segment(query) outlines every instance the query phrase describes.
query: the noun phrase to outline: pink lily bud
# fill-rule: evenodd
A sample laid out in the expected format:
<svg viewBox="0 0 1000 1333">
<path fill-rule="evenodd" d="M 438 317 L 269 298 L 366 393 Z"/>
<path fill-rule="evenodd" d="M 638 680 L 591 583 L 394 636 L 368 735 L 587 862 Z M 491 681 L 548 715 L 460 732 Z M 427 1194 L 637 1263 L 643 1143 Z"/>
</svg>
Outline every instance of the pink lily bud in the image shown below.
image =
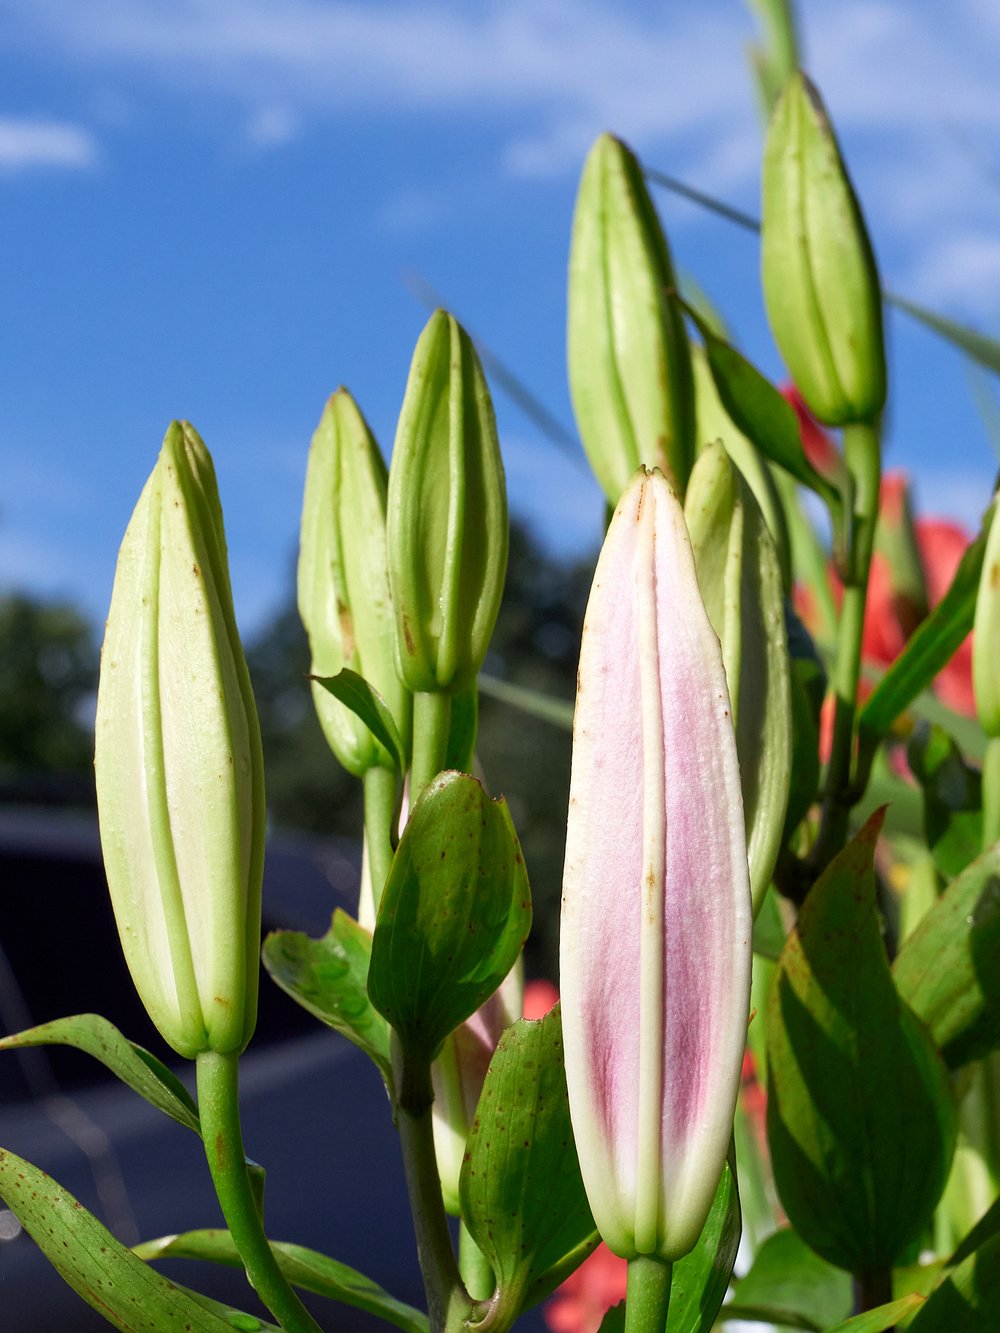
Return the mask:
<svg viewBox="0 0 1000 1333">
<path fill-rule="evenodd" d="M 566 1071 L 572 1122 L 587 1194 L 599 1231 L 612 1250 L 627 1259 L 643 1253 L 674 1261 L 694 1246 L 707 1216 L 730 1142 L 748 1020 L 752 918 L 740 781 L 730 704 L 720 647 L 703 605 L 681 506 L 662 474 L 640 470 L 619 502 L 599 559 L 584 626 L 577 699 L 561 930 L 561 988 Z"/>
</svg>

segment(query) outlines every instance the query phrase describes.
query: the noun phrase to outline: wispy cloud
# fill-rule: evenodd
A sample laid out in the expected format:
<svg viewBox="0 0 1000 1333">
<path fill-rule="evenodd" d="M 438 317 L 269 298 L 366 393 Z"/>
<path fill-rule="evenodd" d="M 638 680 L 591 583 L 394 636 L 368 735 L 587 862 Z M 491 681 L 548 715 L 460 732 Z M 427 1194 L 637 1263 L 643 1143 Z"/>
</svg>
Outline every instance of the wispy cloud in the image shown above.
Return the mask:
<svg viewBox="0 0 1000 1333">
<path fill-rule="evenodd" d="M 630 0 L 453 0 L 337 0 L 143 0 L 87 0 L 7 0 L 0 50 L 91 73 L 104 84 L 120 76 L 164 99 L 236 103 L 250 145 L 275 148 L 294 139 L 312 120 L 350 115 L 448 117 L 460 112 L 463 125 L 488 124 L 493 164 L 519 177 L 570 177 L 596 133 L 611 128 L 628 139 L 646 161 L 745 205 L 754 205 L 761 138 L 744 52 L 752 27 L 748 7 L 737 0 L 696 0 L 652 7 Z M 969 303 L 970 236 L 1000 233 L 1000 187 L 982 163 L 996 162 L 1000 123 L 996 70 L 1000 64 L 1000 15 L 995 0 L 839 0 L 801 0 L 807 64 L 819 81 L 845 145 L 877 243 L 895 244 L 908 272 L 930 273 L 941 300 Z M 86 135 L 53 140 L 47 152 L 82 166 L 97 151 Z M 426 211 L 400 202 L 395 225 L 424 221 Z M 203 124 L 234 123 L 230 117 L 202 116 Z M 977 251 L 993 278 L 991 250 Z M 986 309 L 985 280 L 977 298 Z M 887 274 L 899 286 L 899 270 Z"/>
<path fill-rule="evenodd" d="M 89 130 L 77 124 L 55 120 L 0 117 L 0 173 L 15 173 L 40 168 L 83 170 L 96 166 L 100 156 L 97 140 Z"/>
</svg>

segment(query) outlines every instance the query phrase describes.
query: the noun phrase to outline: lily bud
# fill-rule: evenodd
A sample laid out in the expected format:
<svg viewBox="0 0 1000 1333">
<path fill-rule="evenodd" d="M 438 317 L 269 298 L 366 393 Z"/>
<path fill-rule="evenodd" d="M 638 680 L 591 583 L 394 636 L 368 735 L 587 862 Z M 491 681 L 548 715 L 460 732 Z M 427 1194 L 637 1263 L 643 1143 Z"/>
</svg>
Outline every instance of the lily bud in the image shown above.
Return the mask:
<svg viewBox="0 0 1000 1333">
<path fill-rule="evenodd" d="M 990 525 L 977 594 L 972 643 L 972 671 L 976 710 L 980 724 L 988 737 L 993 738 L 1000 736 L 1000 671 L 998 667 L 1000 643 L 1000 522 L 995 517 Z"/>
<path fill-rule="evenodd" d="M 567 354 L 570 388 L 579 431 L 592 468 L 611 505 L 615 505 L 640 464 L 659 467 L 682 493 L 694 458 L 694 396 L 689 346 L 682 316 L 668 295 L 676 285 L 667 242 L 646 188 L 639 163 L 623 142 L 605 133 L 593 145 L 583 170 L 574 217 L 569 273 Z"/>
<path fill-rule="evenodd" d="M 206 448 L 190 424 L 174 422 L 168 429 L 160 456 L 135 508 L 120 550 L 102 654 L 97 710 L 95 763 L 101 836 L 108 881 L 126 960 L 142 1002 L 165 1040 L 182 1056 L 240 1051 L 251 1037 L 256 1017 L 264 827 L 263 762 L 256 709 L 234 617 L 221 510 L 213 467 Z"/>
<path fill-rule="evenodd" d="M 762 280 L 766 307 L 775 341 L 810 411 L 820 420 L 834 426 L 875 420 L 884 406 L 886 387 L 881 294 L 877 269 L 864 221 L 819 92 L 799 73 L 790 80 L 773 113 L 767 135 L 763 171 L 762 246 Z"/>
<path fill-rule="evenodd" d="M 446 1211 L 456 1216 L 460 1214 L 459 1181 L 469 1135 L 488 1068 L 501 1034 L 522 1015 L 524 986 L 523 964 L 520 959 L 497 991 L 469 1018 L 450 1035 L 432 1066 L 432 1081 L 435 1098 L 432 1109 L 435 1152 Z"/>
<path fill-rule="evenodd" d="M 755 913 L 770 883 L 780 848 L 789 796 L 792 746 L 789 659 L 782 578 L 775 547 L 754 496 L 720 443 L 704 449 L 693 470 L 684 508 L 694 554 L 700 589 L 710 621 L 720 640 L 735 726 L 746 827 L 751 890 Z"/>
<path fill-rule="evenodd" d="M 298 606 L 310 643 L 312 675 L 329 678 L 347 667 L 363 676 L 385 700 L 403 737 L 409 732 L 410 698 L 395 669 L 395 633 L 388 578 L 386 539 L 387 470 L 376 442 L 351 395 L 342 388 L 329 399 L 312 441 L 306 477 L 298 568 Z M 359 778 L 373 766 L 392 768 L 395 761 L 356 714 L 314 680 L 312 686 L 313 700 L 327 741 L 344 768 Z"/>
<path fill-rule="evenodd" d="M 737 752 L 721 650 L 704 608 L 681 506 L 661 474 L 640 472 L 626 491 L 612 519 L 599 560 L 584 625 L 577 698 L 560 944 L 565 1060 L 572 1123 L 588 1198 L 600 1233 L 616 1253 L 677 1259 L 694 1245 L 707 1216 L 729 1147 L 748 1019 L 752 920 Z"/>
<path fill-rule="evenodd" d="M 397 671 L 413 692 L 459 691 L 473 685 L 487 651 L 502 596 L 508 549 L 508 525 L 505 483 L 491 399 L 479 359 L 467 334 L 451 316 L 440 310 L 432 315 L 416 346 L 398 426 L 389 475 L 387 532 L 390 582 L 395 615 Z"/>
</svg>

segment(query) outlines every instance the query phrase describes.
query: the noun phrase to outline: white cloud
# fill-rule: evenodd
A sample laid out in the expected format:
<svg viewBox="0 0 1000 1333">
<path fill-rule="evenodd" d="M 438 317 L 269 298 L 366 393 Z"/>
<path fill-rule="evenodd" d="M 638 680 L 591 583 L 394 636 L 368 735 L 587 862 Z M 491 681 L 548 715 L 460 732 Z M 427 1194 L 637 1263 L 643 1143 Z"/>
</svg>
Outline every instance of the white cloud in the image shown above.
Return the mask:
<svg viewBox="0 0 1000 1333">
<path fill-rule="evenodd" d="M 0 171 L 11 173 L 37 168 L 88 169 L 96 165 L 100 156 L 97 141 L 90 131 L 76 124 L 55 120 L 0 117 Z"/>
<path fill-rule="evenodd" d="M 298 137 L 301 128 L 299 117 L 288 106 L 269 105 L 260 108 L 252 115 L 246 127 L 246 136 L 252 147 L 263 149 L 281 147 Z"/>
<path fill-rule="evenodd" d="M 498 164 L 519 177 L 573 176 L 595 134 L 608 127 L 625 137 L 650 164 L 743 206 L 755 207 L 761 132 L 744 51 L 753 23 L 742 0 L 681 0 L 653 7 L 633 0 L 432 0 L 419 5 L 399 0 L 165 0 L 88 0 L 6 0 L 6 27 L 0 42 L 8 51 L 114 78 L 182 102 L 228 100 L 242 110 L 248 140 L 259 148 L 288 142 L 314 118 L 366 113 L 378 118 L 455 115 L 490 126 Z M 969 300 L 970 235 L 1000 234 L 1000 184 L 997 179 L 1000 108 L 995 71 L 1000 65 L 1000 20 L 995 0 L 840 0 L 801 0 L 800 15 L 808 65 L 817 78 L 842 138 L 879 252 L 896 254 L 916 274 L 936 269 L 940 301 Z M 382 220 L 384 226 L 427 225 L 426 207 L 401 198 Z M 980 247 L 983 287 L 995 273 L 985 247 Z M 698 214 L 685 210 L 676 225 L 687 226 Z M 950 255 L 941 256 L 941 236 L 949 237 Z M 901 273 L 889 269 L 887 279 L 900 287 Z"/>
<path fill-rule="evenodd" d="M 914 299 L 932 304 L 945 301 L 973 316 L 995 316 L 1000 310 L 1000 234 L 973 231 L 946 237 L 936 243 L 927 244 L 906 283 L 906 291 L 913 294 Z"/>
</svg>

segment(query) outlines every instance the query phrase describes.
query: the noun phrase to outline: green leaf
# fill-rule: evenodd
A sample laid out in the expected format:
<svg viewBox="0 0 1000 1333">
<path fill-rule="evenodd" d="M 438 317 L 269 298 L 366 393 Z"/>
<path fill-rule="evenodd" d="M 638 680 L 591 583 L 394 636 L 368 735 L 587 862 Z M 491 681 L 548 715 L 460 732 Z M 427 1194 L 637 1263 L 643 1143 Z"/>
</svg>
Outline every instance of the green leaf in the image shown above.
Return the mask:
<svg viewBox="0 0 1000 1333">
<path fill-rule="evenodd" d="M 895 990 L 881 937 L 876 905 L 874 852 L 884 813 L 878 811 L 825 871 L 808 896 L 778 964 L 768 1004 L 768 1132 L 776 1183 L 789 1219 L 805 1241 L 825 1259 L 855 1274 L 891 1266 L 902 1249 L 921 1235 L 945 1184 L 955 1141 L 955 1111 L 948 1074 L 926 1030 Z"/>
<path fill-rule="evenodd" d="M 8 1151 L 0 1150 L 0 1195 L 64 1280 L 104 1318 L 126 1333 L 230 1333 L 234 1327 L 253 1331 L 265 1327 L 261 1321 L 200 1297 L 190 1296 L 162 1277 L 118 1241 L 89 1211 L 44 1172 Z"/>
<path fill-rule="evenodd" d="M 179 1079 L 154 1055 L 130 1041 L 109 1021 L 97 1014 L 82 1014 L 55 1020 L 0 1039 L 0 1049 L 12 1049 L 45 1045 L 64 1045 L 74 1047 L 96 1058 L 127 1085 L 168 1116 L 200 1135 L 198 1112 L 193 1099 Z"/>
<path fill-rule="evenodd" d="M 949 887 L 905 941 L 895 961 L 893 972 L 899 993 L 926 1025 L 952 1070 L 985 1055 L 1000 1045 L 1000 844 L 974 861 Z"/>
<path fill-rule="evenodd" d="M 373 1005 L 390 1022 L 410 1059 L 431 1061 L 450 1032 L 468 1017 L 499 987 L 519 955 L 531 925 L 530 891 L 521 852 L 505 800 L 492 801 L 473 777 L 446 771 L 429 783 L 411 811 L 386 883 L 373 940 L 368 990 Z"/>
<path fill-rule="evenodd" d="M 966 326 L 917 304 L 895 293 L 885 293 L 885 299 L 896 307 L 958 347 L 975 361 L 996 373 L 1000 373 L 1000 341 L 982 334 Z"/>
<path fill-rule="evenodd" d="M 262 955 L 264 966 L 276 984 L 304 1008 L 365 1051 L 378 1067 L 387 1085 L 391 1086 L 390 1039 L 387 1023 L 368 1000 L 367 983 L 372 946 L 371 935 L 342 909 L 336 909 L 328 933 L 319 939 L 313 939 L 301 932 L 287 931 L 271 932 L 264 941 Z"/>
<path fill-rule="evenodd" d="M 499 679 L 482 673 L 479 677 L 479 686 L 482 692 L 531 716 L 550 723 L 563 730 L 572 731 L 574 704 L 570 701 L 555 698 L 532 688 Z"/>
<path fill-rule="evenodd" d="M 365 725 L 388 752 L 400 773 L 404 773 L 408 766 L 406 749 L 391 711 L 380 693 L 359 674 L 347 667 L 332 677 L 310 676 L 312 680 L 321 686 L 353 712 Z"/>
<path fill-rule="evenodd" d="M 768 459 L 784 468 L 793 478 L 818 494 L 834 515 L 842 510 L 842 498 L 835 486 L 812 466 L 805 453 L 795 411 L 779 391 L 734 347 L 715 333 L 695 310 L 678 300 L 695 324 L 703 340 L 707 359 L 720 400 L 735 425 Z"/>
<path fill-rule="evenodd" d="M 924 790 L 924 822 L 927 844 L 941 873 L 949 880 L 960 874 L 980 852 L 983 844 L 981 773 L 967 764 L 954 740 L 940 727 L 920 724 L 908 745 L 908 757 L 911 770 Z"/>
<path fill-rule="evenodd" d="M 625 1302 L 622 1301 L 608 1309 L 600 1325 L 598 1333 L 625 1333 L 626 1323 Z"/>
<path fill-rule="evenodd" d="M 1000 1198 L 998 1198 L 971 1229 L 948 1261 L 950 1266 L 959 1264 L 992 1238 L 1000 1234 Z"/>
<path fill-rule="evenodd" d="M 926 1300 L 926 1304 L 910 1325 L 911 1333 L 988 1333 L 996 1328 L 997 1313 L 1000 1308 L 1000 1235 L 994 1235 L 952 1270 Z"/>
<path fill-rule="evenodd" d="M 850 1318 L 828 1330 L 827 1333 L 882 1333 L 893 1328 L 902 1319 L 921 1309 L 925 1299 L 921 1294 L 913 1293 L 902 1298 Z"/>
<path fill-rule="evenodd" d="M 706 1223 L 693 1249 L 673 1266 L 666 1333 L 708 1333 L 713 1328 L 729 1286 L 741 1236 L 740 1202 L 734 1165 L 734 1154 L 731 1147 L 730 1158 L 725 1164 Z"/>
<path fill-rule="evenodd" d="M 785 1228 L 769 1236 L 759 1250 L 747 1275 L 733 1285 L 733 1302 L 725 1307 L 728 1318 L 748 1318 L 746 1311 L 752 1307 L 768 1311 L 761 1319 L 780 1325 L 798 1328 L 824 1329 L 849 1316 L 853 1300 L 852 1283 L 848 1274 L 828 1263 L 811 1250 L 792 1228 Z"/>
<path fill-rule="evenodd" d="M 347 1265 L 306 1247 L 284 1242 L 270 1241 L 271 1246 L 283 1275 L 292 1285 L 378 1316 L 408 1333 L 428 1333 L 428 1319 L 422 1312 L 394 1298 L 376 1283 Z M 243 1265 L 228 1230 L 206 1229 L 160 1238 L 136 1246 L 134 1253 L 146 1261 L 168 1258 L 180 1258 L 206 1261 L 241 1269 Z"/>
<path fill-rule="evenodd" d="M 863 761 L 871 752 L 896 720 L 933 681 L 957 650 L 973 627 L 976 600 L 988 533 L 993 514 L 992 505 L 985 515 L 980 533 L 965 551 L 947 593 L 916 630 L 899 656 L 882 678 L 862 709 L 859 718 L 860 740 Z"/>
<path fill-rule="evenodd" d="M 584 1245 L 596 1233 L 575 1151 L 566 1090 L 560 1012 L 558 1006 L 539 1021 L 518 1020 L 501 1035 L 483 1086 L 469 1138 L 460 1183 L 462 1215 L 469 1232 L 489 1262 L 499 1285 L 499 1302 L 512 1319 L 524 1308 L 542 1299 L 567 1275 L 560 1261 Z M 545 1280 L 557 1268 L 557 1280 Z"/>
</svg>

